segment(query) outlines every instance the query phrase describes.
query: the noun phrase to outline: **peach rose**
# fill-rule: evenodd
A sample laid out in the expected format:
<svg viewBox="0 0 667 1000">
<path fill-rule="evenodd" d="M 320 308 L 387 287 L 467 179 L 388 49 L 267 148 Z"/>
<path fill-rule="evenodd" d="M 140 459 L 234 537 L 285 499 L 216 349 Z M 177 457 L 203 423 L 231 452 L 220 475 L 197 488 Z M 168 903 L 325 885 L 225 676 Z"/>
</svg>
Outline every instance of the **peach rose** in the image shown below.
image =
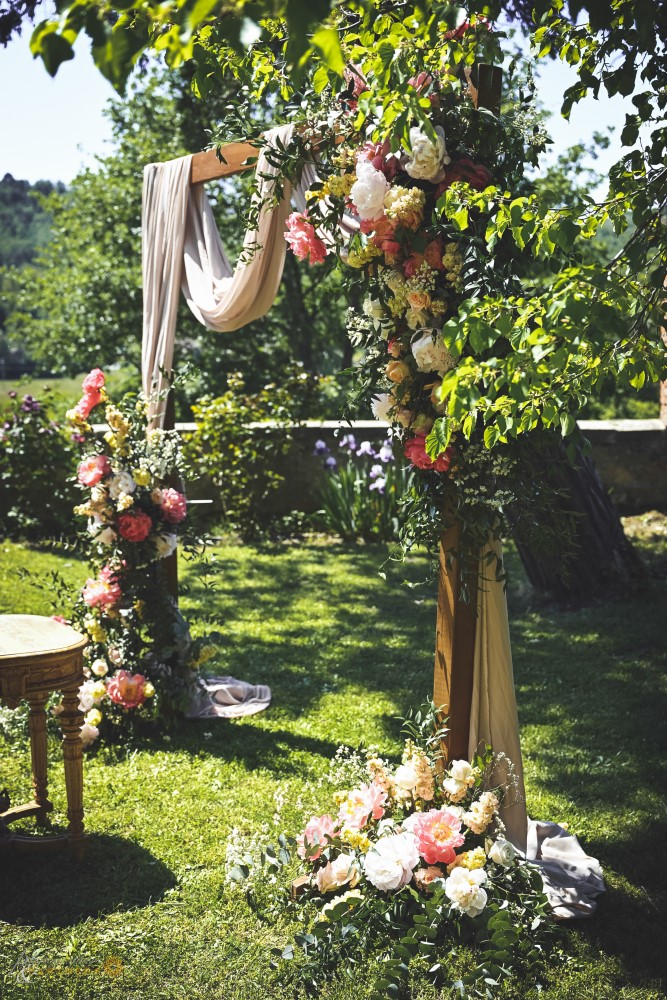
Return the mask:
<svg viewBox="0 0 667 1000">
<path fill-rule="evenodd" d="M 395 383 L 400 383 L 408 377 L 410 373 L 410 367 L 404 362 L 396 360 L 388 363 L 385 371 L 388 378 Z"/>
</svg>

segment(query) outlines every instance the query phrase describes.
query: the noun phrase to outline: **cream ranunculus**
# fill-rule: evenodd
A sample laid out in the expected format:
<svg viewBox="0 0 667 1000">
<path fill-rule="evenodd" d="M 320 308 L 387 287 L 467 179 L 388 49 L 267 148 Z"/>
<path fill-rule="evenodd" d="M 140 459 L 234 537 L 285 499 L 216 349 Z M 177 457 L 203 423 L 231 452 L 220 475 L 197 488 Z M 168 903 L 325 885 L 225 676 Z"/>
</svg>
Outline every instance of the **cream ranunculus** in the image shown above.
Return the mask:
<svg viewBox="0 0 667 1000">
<path fill-rule="evenodd" d="M 319 869 L 316 875 L 316 880 L 318 888 L 321 893 L 332 892 L 349 882 L 351 889 L 359 882 L 360 873 L 356 863 L 355 855 L 341 854 L 332 862 L 328 862 L 324 867 Z"/>
<path fill-rule="evenodd" d="M 108 672 L 108 665 L 104 659 L 98 658 L 93 661 L 91 665 L 91 670 L 94 675 L 99 678 L 104 677 Z"/>
<path fill-rule="evenodd" d="M 437 182 L 441 180 L 442 166 L 451 162 L 450 158 L 447 153 L 444 130 L 438 125 L 435 130 L 437 141 L 433 143 L 425 133 L 417 127 L 410 128 L 410 143 L 411 151 L 405 169 L 408 174 L 415 179 Z"/>
<path fill-rule="evenodd" d="M 109 482 L 109 493 L 113 500 L 118 500 L 122 494 L 130 494 L 136 489 L 136 484 L 129 472 L 122 470 L 115 474 Z"/>
<path fill-rule="evenodd" d="M 176 548 L 177 544 L 177 535 L 170 533 L 165 534 L 160 534 L 155 537 L 155 545 L 158 558 L 163 559 L 172 555 Z"/>
<path fill-rule="evenodd" d="M 411 343 L 411 349 L 419 370 L 423 372 L 435 371 L 445 372 L 456 366 L 456 362 L 445 346 L 443 338 L 437 330 L 429 328 L 419 329 Z"/>
<path fill-rule="evenodd" d="M 419 864 L 419 854 L 415 837 L 410 832 L 385 836 L 380 839 L 370 852 L 366 854 L 364 861 L 364 871 L 369 882 L 383 892 L 399 889 L 411 880 L 414 868 Z"/>
<path fill-rule="evenodd" d="M 488 897 L 486 891 L 481 887 L 487 880 L 486 870 L 479 868 L 471 871 L 463 867 L 456 867 L 445 881 L 445 892 L 453 906 L 472 917 L 479 915 L 486 905 Z"/>
<path fill-rule="evenodd" d="M 382 216 L 384 209 L 384 200 L 388 187 L 388 183 L 383 173 L 375 169 L 369 161 L 359 161 L 356 170 L 357 179 L 351 188 L 350 196 L 356 208 L 360 218 L 372 220 Z"/>
<path fill-rule="evenodd" d="M 499 838 L 492 845 L 487 853 L 490 860 L 504 867 L 508 867 L 512 865 L 516 857 L 517 853 L 516 849 L 509 841 Z"/>
</svg>

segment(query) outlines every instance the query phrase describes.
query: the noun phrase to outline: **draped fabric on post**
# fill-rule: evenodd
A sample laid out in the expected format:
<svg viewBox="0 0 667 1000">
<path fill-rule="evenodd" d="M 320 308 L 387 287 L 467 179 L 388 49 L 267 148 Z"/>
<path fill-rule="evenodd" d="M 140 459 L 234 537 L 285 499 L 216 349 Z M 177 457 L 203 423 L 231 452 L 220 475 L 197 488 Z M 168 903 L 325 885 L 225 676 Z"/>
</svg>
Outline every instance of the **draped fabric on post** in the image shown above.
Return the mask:
<svg viewBox="0 0 667 1000">
<path fill-rule="evenodd" d="M 483 556 L 480 562 L 480 581 L 475 646 L 473 686 L 468 751 L 471 758 L 482 743 L 489 743 L 497 754 L 504 754 L 512 763 L 512 775 L 501 757 L 494 775 L 494 783 L 502 783 L 509 779 L 510 790 L 501 810 L 501 817 L 506 827 L 507 837 L 519 851 L 541 868 L 545 891 L 557 919 L 588 916 L 596 909 L 595 898 L 605 891 L 602 872 L 598 861 L 586 855 L 577 839 L 557 824 L 531 820 L 526 814 L 522 761 L 514 683 L 507 606 L 503 583 L 496 581 Z M 501 554 L 499 543 L 496 552 Z"/>
<path fill-rule="evenodd" d="M 292 196 L 299 211 L 306 210 L 305 192 L 317 178 L 316 164 L 306 164 L 299 185 L 294 189 L 283 180 L 282 197 L 276 202 L 273 195 L 277 171 L 266 155 L 278 140 L 286 147 L 292 137 L 293 125 L 287 125 L 268 130 L 264 136 L 268 143 L 259 149 L 256 170 L 258 188 L 255 196 L 260 206 L 258 228 L 246 232 L 242 256 L 234 269 L 230 263 L 219 236 L 210 203 L 203 185 L 190 186 L 191 156 L 161 163 L 149 164 L 144 171 L 142 234 L 144 311 L 142 354 L 142 380 L 144 393 L 150 398 L 150 413 L 154 427 L 164 420 L 164 393 L 167 383 L 163 372 L 170 372 L 172 367 L 178 300 L 181 288 L 192 312 L 203 325 L 217 332 L 235 331 L 266 314 L 275 300 L 282 275 L 287 245 L 284 236 Z M 358 221 L 347 215 L 342 224 L 342 230 L 350 234 L 358 228 Z"/>
</svg>

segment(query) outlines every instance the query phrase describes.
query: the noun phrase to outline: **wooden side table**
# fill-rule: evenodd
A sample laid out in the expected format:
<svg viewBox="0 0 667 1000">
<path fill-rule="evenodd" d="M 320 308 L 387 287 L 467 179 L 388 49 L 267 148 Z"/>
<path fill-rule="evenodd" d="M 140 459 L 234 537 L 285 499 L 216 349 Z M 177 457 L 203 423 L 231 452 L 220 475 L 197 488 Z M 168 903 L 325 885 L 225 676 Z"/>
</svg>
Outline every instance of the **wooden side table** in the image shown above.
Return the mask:
<svg viewBox="0 0 667 1000">
<path fill-rule="evenodd" d="M 75 858 L 81 858 L 85 847 L 83 819 L 83 778 L 82 745 L 80 734 L 83 717 L 79 709 L 79 688 L 83 681 L 83 652 L 88 640 L 73 629 L 50 618 L 31 615 L 0 615 L 0 700 L 10 708 L 16 708 L 21 700 L 26 699 L 30 708 L 29 721 L 34 797 L 32 802 L 13 807 L 0 814 L 0 818 L 5 824 L 33 814 L 38 825 L 44 825 L 47 814 L 54 808 L 47 795 L 47 741 L 45 703 L 50 693 L 60 691 L 63 696 L 63 710 L 58 718 L 63 731 L 63 749 L 69 834 L 48 837 L 24 835 L 0 831 L 0 849 L 33 850 L 56 850 L 69 845 Z"/>
</svg>

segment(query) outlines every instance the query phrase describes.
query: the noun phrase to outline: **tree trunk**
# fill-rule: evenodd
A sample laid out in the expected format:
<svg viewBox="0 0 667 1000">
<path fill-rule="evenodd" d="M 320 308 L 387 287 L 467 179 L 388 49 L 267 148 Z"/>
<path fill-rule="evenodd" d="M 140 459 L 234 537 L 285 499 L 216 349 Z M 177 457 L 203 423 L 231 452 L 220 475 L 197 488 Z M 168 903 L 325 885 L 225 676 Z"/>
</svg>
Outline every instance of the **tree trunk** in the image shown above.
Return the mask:
<svg viewBox="0 0 667 1000">
<path fill-rule="evenodd" d="M 575 514 L 575 544 L 571 553 L 564 561 L 538 553 L 526 544 L 519 531 L 514 531 L 514 539 L 530 583 L 539 594 L 568 606 L 582 605 L 603 595 L 615 587 L 624 586 L 643 577 L 644 569 L 637 553 L 624 533 L 619 517 L 591 459 L 578 449 L 575 468 L 564 460 L 557 475 L 564 492 L 563 509 Z"/>
</svg>

